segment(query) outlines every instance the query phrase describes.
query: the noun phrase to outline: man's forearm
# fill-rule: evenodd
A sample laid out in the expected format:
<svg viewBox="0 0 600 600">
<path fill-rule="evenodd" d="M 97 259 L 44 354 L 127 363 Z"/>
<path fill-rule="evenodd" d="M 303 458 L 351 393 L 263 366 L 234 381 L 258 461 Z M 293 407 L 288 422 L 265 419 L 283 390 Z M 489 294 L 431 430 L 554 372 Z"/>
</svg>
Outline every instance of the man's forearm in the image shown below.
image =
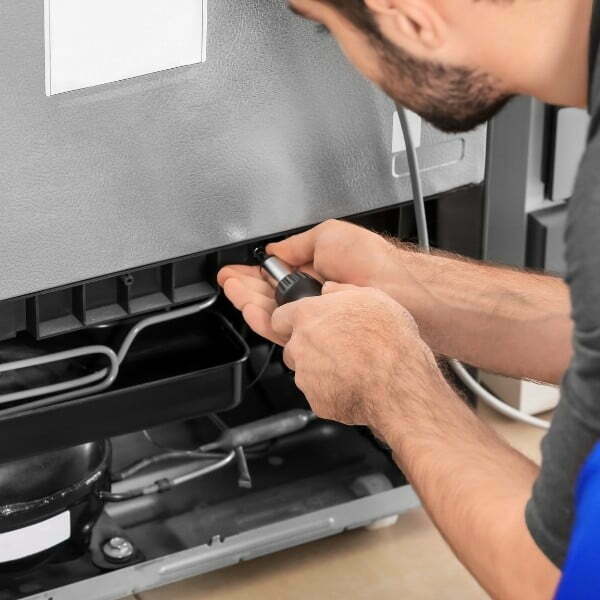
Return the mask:
<svg viewBox="0 0 600 600">
<path fill-rule="evenodd" d="M 422 414 L 397 414 L 385 437 L 393 449 L 396 460 L 421 498 L 426 510 L 458 557 L 493 598 L 505 600 L 534 600 L 552 598 L 560 573 L 536 546 L 526 527 L 524 513 L 538 468 L 526 458 L 508 445 L 478 419 L 448 387 L 446 393 L 434 392 Z"/>
<path fill-rule="evenodd" d="M 570 301 L 567 286 L 558 278 L 488 265 L 459 259 L 441 254 L 428 255 L 400 248 L 396 252 L 396 274 L 403 273 L 400 277 L 394 276 L 393 267 L 388 276 L 388 291 L 409 309 L 419 324 L 422 336 L 435 352 L 456 358 L 487 370 L 511 376 L 553 383 L 560 381 L 570 361 L 572 326 L 570 316 Z M 406 282 L 407 272 L 411 280 L 410 286 Z"/>
</svg>

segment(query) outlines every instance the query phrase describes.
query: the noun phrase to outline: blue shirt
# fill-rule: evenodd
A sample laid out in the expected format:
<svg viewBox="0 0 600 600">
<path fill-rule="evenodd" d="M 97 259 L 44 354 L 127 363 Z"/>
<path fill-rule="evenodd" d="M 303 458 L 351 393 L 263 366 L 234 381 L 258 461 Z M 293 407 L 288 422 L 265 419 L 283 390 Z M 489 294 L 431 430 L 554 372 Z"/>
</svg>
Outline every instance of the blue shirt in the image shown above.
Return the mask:
<svg viewBox="0 0 600 600">
<path fill-rule="evenodd" d="M 576 494 L 576 517 L 571 542 L 563 572 L 563 577 L 557 593 L 556 600 L 590 600 L 600 598 L 600 443 L 598 443 L 587 460 L 579 477 Z"/>
</svg>

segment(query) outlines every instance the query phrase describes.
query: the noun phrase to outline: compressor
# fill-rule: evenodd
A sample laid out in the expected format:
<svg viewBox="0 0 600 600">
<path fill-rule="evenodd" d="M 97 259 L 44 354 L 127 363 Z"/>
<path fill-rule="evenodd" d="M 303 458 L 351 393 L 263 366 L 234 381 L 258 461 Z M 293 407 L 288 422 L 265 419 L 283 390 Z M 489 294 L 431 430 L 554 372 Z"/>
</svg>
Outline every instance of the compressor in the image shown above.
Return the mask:
<svg viewBox="0 0 600 600">
<path fill-rule="evenodd" d="M 92 530 L 102 511 L 103 504 L 99 497 L 100 493 L 110 489 L 109 467 L 112 449 L 107 441 L 88 443 L 75 447 L 0 465 L 0 577 L 33 569 L 46 562 L 57 560 L 69 560 L 83 554 L 88 548 Z"/>
</svg>

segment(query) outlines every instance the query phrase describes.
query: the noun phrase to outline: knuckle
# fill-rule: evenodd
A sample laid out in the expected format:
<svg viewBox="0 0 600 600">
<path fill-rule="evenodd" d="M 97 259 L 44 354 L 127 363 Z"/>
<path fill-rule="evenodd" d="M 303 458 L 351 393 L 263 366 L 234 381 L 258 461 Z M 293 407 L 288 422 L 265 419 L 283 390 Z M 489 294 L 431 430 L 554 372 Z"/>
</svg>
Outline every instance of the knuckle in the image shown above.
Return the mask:
<svg viewBox="0 0 600 600">
<path fill-rule="evenodd" d="M 378 288 L 371 287 L 369 288 L 368 289 L 370 294 L 378 299 L 382 300 L 383 299 L 387 300 L 389 296 L 383 291 L 382 290 Z"/>
<path fill-rule="evenodd" d="M 416 322 L 414 318 L 407 308 L 403 306 L 399 306 L 398 310 L 400 315 L 403 320 L 411 324 L 416 324 Z"/>
<path fill-rule="evenodd" d="M 313 324 L 301 332 L 301 339 L 310 347 L 314 348 L 318 348 L 323 343 L 322 340 L 323 336 L 327 336 L 331 334 L 332 328 L 324 328 L 317 324 Z"/>
<path fill-rule="evenodd" d="M 283 354 L 283 360 L 285 365 L 290 369 L 295 370 L 295 362 L 293 353 L 293 349 L 291 348 L 291 344 L 284 347 Z"/>
<path fill-rule="evenodd" d="M 306 383 L 301 373 L 296 372 L 294 377 L 294 381 L 297 388 L 303 391 L 306 389 Z"/>
<path fill-rule="evenodd" d="M 327 219 L 327 220 L 323 222 L 321 226 L 325 230 L 331 230 L 339 228 L 342 224 L 339 220 L 335 219 Z"/>
<path fill-rule="evenodd" d="M 298 329 L 302 329 L 304 326 L 306 321 L 310 321 L 311 317 L 312 317 L 314 312 L 313 305 L 310 298 L 297 301 L 296 310 L 296 325 Z"/>
<path fill-rule="evenodd" d="M 282 332 L 281 322 L 276 310 L 271 316 L 271 326 L 274 331 L 279 334 L 283 333 Z"/>
</svg>

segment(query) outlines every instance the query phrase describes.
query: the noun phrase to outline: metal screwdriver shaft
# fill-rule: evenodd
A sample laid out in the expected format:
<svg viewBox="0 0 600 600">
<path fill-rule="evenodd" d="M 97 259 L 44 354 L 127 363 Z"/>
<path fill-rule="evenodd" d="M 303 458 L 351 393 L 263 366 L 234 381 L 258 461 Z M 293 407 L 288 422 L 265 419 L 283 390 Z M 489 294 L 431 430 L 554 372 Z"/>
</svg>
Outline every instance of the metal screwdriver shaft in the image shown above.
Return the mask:
<svg viewBox="0 0 600 600">
<path fill-rule="evenodd" d="M 322 292 L 322 283 L 311 276 L 301 271 L 292 271 L 280 260 L 276 257 L 267 254 L 263 248 L 258 248 L 254 250 L 254 258 L 275 282 L 275 292 L 276 301 L 280 306 L 289 303 L 308 297 L 320 296 Z"/>
</svg>

